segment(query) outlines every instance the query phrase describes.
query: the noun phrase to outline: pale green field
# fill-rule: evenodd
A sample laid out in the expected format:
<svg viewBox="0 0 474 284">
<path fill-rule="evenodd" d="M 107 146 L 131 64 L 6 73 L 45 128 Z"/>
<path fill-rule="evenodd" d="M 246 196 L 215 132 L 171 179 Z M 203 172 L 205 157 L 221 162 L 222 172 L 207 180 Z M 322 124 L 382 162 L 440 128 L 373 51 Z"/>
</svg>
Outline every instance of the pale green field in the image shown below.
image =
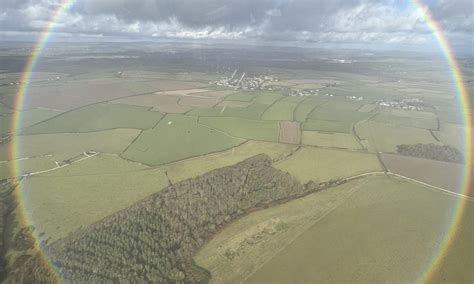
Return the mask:
<svg viewBox="0 0 474 284">
<path fill-rule="evenodd" d="M 281 100 L 272 105 L 264 112 L 262 116 L 262 120 L 273 120 L 284 121 L 284 120 L 288 121 L 292 121 L 294 116 L 293 116 L 295 108 L 298 106 L 298 102 L 290 102 L 283 100 Z"/>
<path fill-rule="evenodd" d="M 231 117 L 201 117 L 198 122 L 218 130 L 223 131 L 233 136 L 247 139 L 267 141 L 273 142 L 277 142 L 279 137 L 279 126 L 278 122 L 274 121 L 267 121 L 251 120 L 239 118 Z"/>
<path fill-rule="evenodd" d="M 303 131 L 302 136 L 302 144 L 307 145 L 317 146 L 338 148 L 355 149 L 363 149 L 362 145 L 359 144 L 355 138 L 355 137 L 349 134 L 337 133 L 322 133 L 314 131 Z"/>
<path fill-rule="evenodd" d="M 226 100 L 237 101 L 243 101 L 248 102 L 253 100 L 258 94 L 257 92 L 239 92 L 230 95 L 225 98 Z"/>
<path fill-rule="evenodd" d="M 377 105 L 373 104 L 367 104 L 365 105 L 364 105 L 357 110 L 360 112 L 370 112 L 374 111 L 377 107 Z"/>
<path fill-rule="evenodd" d="M 247 278 L 245 283 L 381 283 L 411 283 L 416 282 L 421 272 L 425 269 L 439 246 L 439 239 L 446 231 L 446 223 L 450 221 L 451 212 L 458 201 L 456 197 L 393 178 L 380 177 L 369 179 L 368 183 L 360 187 L 343 202 L 322 218 L 316 219 L 313 226 L 300 235 L 290 244 L 282 249 Z M 474 258 L 474 254 L 465 251 L 472 248 L 473 227 L 465 228 L 458 247 L 465 250 L 457 253 L 457 259 L 453 258 L 442 266 L 443 276 L 452 283 L 473 283 L 474 274 L 470 266 Z M 472 221 L 474 214 L 472 203 L 468 204 L 467 218 Z"/>
<path fill-rule="evenodd" d="M 437 116 L 432 113 L 426 112 L 420 112 L 412 111 L 412 113 L 394 112 L 390 113 L 386 113 L 378 114 L 371 119 L 374 121 L 390 124 L 395 126 L 412 127 L 417 128 L 430 129 L 435 130 L 438 126 Z"/>
<path fill-rule="evenodd" d="M 149 94 L 147 95 L 133 96 L 113 101 L 110 103 L 115 103 L 133 105 L 138 106 L 151 107 L 155 110 L 159 111 L 163 113 L 183 113 L 190 110 L 190 107 L 183 106 L 178 104 L 179 96 L 169 96 L 158 94 Z"/>
<path fill-rule="evenodd" d="M 64 237 L 75 230 L 93 223 L 119 210 L 126 208 L 135 202 L 151 194 L 160 190 L 168 185 L 167 180 L 162 170 L 150 170 L 145 166 L 123 160 L 114 156 L 100 155 L 55 171 L 23 179 L 21 185 L 27 207 L 38 233 L 44 232 L 44 239 L 54 240 Z"/>
<path fill-rule="evenodd" d="M 221 131 L 216 130 L 204 125 L 197 123 L 197 117 L 188 116 L 176 114 L 167 114 L 155 128 L 143 132 L 127 149 L 122 155 L 124 158 L 149 165 L 160 165 L 188 158 L 225 150 L 241 144 L 246 141 L 240 138 L 234 137 Z"/>
<path fill-rule="evenodd" d="M 94 104 L 57 116 L 51 119 L 27 128 L 23 132 L 27 134 L 59 133 L 64 132 L 70 133 L 77 132 L 86 132 L 104 130 L 119 128 L 126 128 L 145 129 L 152 128 L 162 117 L 161 113 L 154 111 L 148 111 L 149 108 L 122 104 Z"/>
<path fill-rule="evenodd" d="M 12 161 L 5 162 L 0 162 L 0 180 L 3 179 L 34 172 L 50 169 L 56 167 L 55 161 L 62 161 L 67 157 L 53 156 L 46 156 L 44 157 L 37 157 L 24 160 L 17 161 L 19 168 L 19 172 L 14 172 L 13 163 Z"/>
<path fill-rule="evenodd" d="M 249 141 L 230 150 L 189 159 L 166 165 L 161 168 L 167 172 L 168 176 L 173 183 L 181 181 L 188 178 L 192 178 L 212 170 L 237 163 L 243 160 L 262 153 L 269 155 L 274 160 L 283 159 L 294 151 L 298 147 L 294 145 L 259 141 Z"/>
<path fill-rule="evenodd" d="M 440 131 L 434 131 L 434 134 L 443 144 L 451 146 L 458 149 L 459 151 L 463 151 L 464 145 L 463 137 L 464 137 L 466 131 L 465 126 L 460 125 L 456 124 L 443 123 L 440 127 Z"/>
<path fill-rule="evenodd" d="M 366 121 L 356 124 L 355 129 L 360 138 L 368 141 L 369 150 L 380 152 L 396 152 L 397 145 L 404 144 L 415 144 L 419 143 L 428 144 L 428 143 L 439 144 L 430 133 L 429 131 L 423 129 L 399 126 L 372 121 Z"/>
<path fill-rule="evenodd" d="M 294 111 L 294 119 L 299 122 L 303 122 L 306 121 L 307 117 L 312 111 L 316 106 L 309 103 L 303 102 L 299 104 Z"/>
<path fill-rule="evenodd" d="M 70 157 L 88 150 L 93 150 L 102 152 L 119 154 L 139 135 L 140 131 L 135 129 L 117 129 L 113 130 L 85 133 L 72 133 L 50 134 L 45 134 L 18 136 L 18 146 L 20 150 L 20 158 L 27 157 L 32 157 L 40 155 L 51 154 Z M 0 160 L 9 160 L 9 153 L 10 143 L 0 145 Z"/>
<path fill-rule="evenodd" d="M 21 119 L 21 127 L 27 127 L 60 114 L 61 111 L 50 110 L 38 108 L 30 110 L 21 111 L 19 115 Z M 10 131 L 10 128 L 12 123 L 13 115 L 11 114 L 6 114 L 0 117 L 0 134 L 6 133 Z"/>
<path fill-rule="evenodd" d="M 381 171 L 380 165 L 375 154 L 343 150 L 325 149 L 307 146 L 300 149 L 287 159 L 274 164 L 275 167 L 287 172 L 294 176 L 300 181 L 304 183 L 312 180 L 322 182 L 347 177 L 349 177 L 364 173 Z"/>
</svg>

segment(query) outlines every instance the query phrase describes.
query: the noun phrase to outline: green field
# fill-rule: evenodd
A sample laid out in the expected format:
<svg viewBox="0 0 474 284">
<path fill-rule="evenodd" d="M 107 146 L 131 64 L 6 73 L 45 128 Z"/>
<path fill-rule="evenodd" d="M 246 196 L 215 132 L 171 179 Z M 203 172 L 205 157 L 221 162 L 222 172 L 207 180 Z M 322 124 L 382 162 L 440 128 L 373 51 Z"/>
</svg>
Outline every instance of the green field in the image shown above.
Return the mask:
<svg viewBox="0 0 474 284">
<path fill-rule="evenodd" d="M 240 92 L 238 93 L 232 94 L 226 97 L 225 100 L 238 101 L 243 101 L 248 102 L 253 100 L 258 94 L 259 93 L 254 92 Z"/>
<path fill-rule="evenodd" d="M 312 131 L 330 132 L 346 133 L 350 133 L 351 131 L 352 123 L 347 121 L 343 121 L 323 120 L 306 120 L 308 121 L 302 123 L 302 128 L 303 130 Z"/>
<path fill-rule="evenodd" d="M 199 119 L 199 123 L 219 130 L 234 136 L 246 139 L 259 140 L 264 141 L 277 142 L 279 138 L 279 123 L 272 121 L 267 121 L 251 120 L 239 118 L 231 117 L 202 117 Z"/>
<path fill-rule="evenodd" d="M 267 105 L 270 105 L 279 100 L 283 98 L 283 96 L 275 93 L 270 93 L 262 92 L 264 93 L 260 93 L 254 98 L 253 102 L 256 103 Z"/>
<path fill-rule="evenodd" d="M 329 109 L 331 108 L 326 108 L 327 104 L 315 109 L 311 113 L 308 118 L 312 120 L 322 120 L 337 121 L 350 122 L 355 123 L 370 117 L 370 114 L 361 112 L 354 111 L 334 110 Z"/>
<path fill-rule="evenodd" d="M 246 141 L 225 133 L 197 123 L 197 117 L 188 116 L 176 114 L 167 114 L 158 124 L 155 128 L 144 131 L 130 146 L 122 155 L 124 158 L 150 165 L 159 165 L 209 153 L 220 151 L 234 147 Z"/>
<path fill-rule="evenodd" d="M 140 131 L 135 129 L 116 129 L 112 130 L 86 133 L 70 133 L 48 134 L 43 134 L 20 136 L 17 137 L 18 141 L 19 154 L 19 158 L 29 157 L 33 157 L 41 155 L 53 154 L 57 156 L 71 157 L 80 153 L 91 150 L 101 152 L 119 154 L 139 135 Z M 8 160 L 11 143 L 0 144 L 0 160 Z"/>
<path fill-rule="evenodd" d="M 465 135 L 466 131 L 465 126 L 454 124 L 443 123 L 440 127 L 440 131 L 433 131 L 434 134 L 443 144 L 451 146 L 456 148 L 460 151 L 462 151 L 465 145 L 464 144 L 463 136 Z"/>
<path fill-rule="evenodd" d="M 297 102 L 290 102 L 285 100 L 281 100 L 272 105 L 263 113 L 262 118 L 264 120 L 290 121 L 292 121 L 294 117 L 294 111 L 298 104 Z"/>
<path fill-rule="evenodd" d="M 13 166 L 14 166 L 12 161 L 5 162 L 0 162 L 0 180 L 7 178 L 14 177 L 16 176 L 38 171 L 49 169 L 56 167 L 55 161 L 62 161 L 64 157 L 52 156 L 48 156 L 46 157 L 37 157 L 26 160 L 17 161 L 19 168 L 20 172 L 13 172 Z"/>
<path fill-rule="evenodd" d="M 241 145 L 225 151 L 176 162 L 171 164 L 165 165 L 162 169 L 166 171 L 170 180 L 174 183 L 184 180 L 188 178 L 192 178 L 218 168 L 231 165 L 256 155 L 264 153 L 270 156 L 274 160 L 282 159 L 290 154 L 298 147 L 294 145 L 259 141 L 249 141 Z"/>
<path fill-rule="evenodd" d="M 417 128 L 430 129 L 434 130 L 438 128 L 438 122 L 436 116 L 432 113 L 428 113 L 414 112 L 413 110 L 414 115 L 402 115 L 388 114 L 384 113 L 376 115 L 372 120 L 375 121 L 390 124 L 395 126 L 412 127 Z M 420 113 L 416 116 L 415 113 Z"/>
<path fill-rule="evenodd" d="M 364 173 L 382 171 L 376 155 L 368 153 L 341 150 L 325 149 L 307 146 L 300 149 L 287 159 L 275 164 L 276 167 L 289 173 L 295 177 L 300 181 L 304 183 L 312 180 L 322 182 L 342 178 L 349 177 Z"/>
<path fill-rule="evenodd" d="M 301 103 L 295 108 L 294 113 L 294 120 L 295 120 L 299 122 L 305 122 L 307 118 L 307 117 L 313 110 L 316 106 L 309 103 L 309 102 L 304 101 Z"/>
<path fill-rule="evenodd" d="M 357 149 L 362 149 L 363 147 L 357 141 L 354 136 L 348 134 L 338 133 L 322 133 L 314 131 L 303 131 L 302 138 L 302 144 L 306 145 L 310 145 L 317 146 L 338 148 Z"/>
<path fill-rule="evenodd" d="M 41 109 L 37 108 L 39 109 L 35 109 L 23 111 L 20 112 L 19 116 L 21 120 L 21 127 L 27 127 L 45 120 L 55 116 L 61 113 L 61 111 L 49 110 L 45 109 Z M 12 123 L 13 115 L 11 114 L 5 114 L 2 116 L 0 116 L 0 134 L 9 133 L 10 129 Z"/>
<path fill-rule="evenodd" d="M 361 139 L 366 140 L 369 150 L 380 152 L 396 152 L 397 145 L 404 144 L 415 144 L 419 143 L 428 144 L 428 143 L 439 144 L 430 133 L 428 130 L 416 128 L 398 126 L 372 121 L 367 121 L 357 124 L 355 128 L 358 135 Z"/>
<path fill-rule="evenodd" d="M 208 117 L 216 117 L 220 116 L 225 117 L 237 117 L 247 119 L 253 119 L 258 120 L 268 107 L 267 105 L 259 103 L 253 103 L 246 107 L 228 107 L 220 106 L 212 108 L 195 108 L 186 114 L 193 116 Z"/>
<path fill-rule="evenodd" d="M 454 197 L 397 179 L 380 176 L 361 179 L 271 208 L 251 213 L 226 227 L 201 249 L 195 257 L 196 263 L 212 273 L 211 283 L 378 283 L 382 282 L 397 283 L 414 283 L 426 267 L 438 245 L 439 236 L 445 233 L 447 217 L 458 200 Z M 451 278 L 456 283 L 469 283 L 474 279 L 474 275 L 469 267 L 473 260 L 472 247 L 473 226 L 465 225 L 461 229 L 460 237 L 434 278 L 435 283 Z M 474 216 L 474 205 L 467 206 L 468 223 Z"/>
<path fill-rule="evenodd" d="M 89 106 L 83 107 L 73 111 L 67 112 L 48 120 L 25 129 L 22 133 L 29 134 L 54 133 L 63 133 L 86 132 L 122 128 L 147 129 L 152 128 L 162 117 L 161 113 L 154 111 L 150 111 L 145 107 L 135 106 L 120 104 L 95 104 Z"/>
<path fill-rule="evenodd" d="M 52 241 L 63 237 L 82 226 L 87 226 L 119 210 L 126 208 L 135 202 L 167 186 L 167 180 L 162 170 L 148 170 L 147 167 L 112 156 L 100 155 L 61 169 L 22 180 L 22 187 L 29 212 L 34 212 L 31 217 L 38 233 L 45 233 L 44 238 Z"/>
</svg>

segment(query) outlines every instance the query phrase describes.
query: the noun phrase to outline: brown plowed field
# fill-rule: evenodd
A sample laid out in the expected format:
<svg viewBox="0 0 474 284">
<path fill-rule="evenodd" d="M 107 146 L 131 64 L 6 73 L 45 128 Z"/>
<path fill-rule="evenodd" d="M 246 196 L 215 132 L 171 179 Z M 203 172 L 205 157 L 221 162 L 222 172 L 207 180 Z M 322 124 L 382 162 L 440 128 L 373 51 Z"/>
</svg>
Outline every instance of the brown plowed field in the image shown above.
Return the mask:
<svg viewBox="0 0 474 284">
<path fill-rule="evenodd" d="M 283 143 L 294 144 L 299 144 L 301 140 L 301 131 L 299 122 L 283 121 L 281 122 L 280 123 L 280 129 L 279 142 Z"/>
<path fill-rule="evenodd" d="M 474 197 L 474 187 L 468 193 L 462 192 L 461 187 L 464 175 L 464 170 L 465 166 L 462 164 L 416 158 L 391 154 L 382 154 L 381 157 L 383 162 L 389 171 L 407 177 L 432 185 L 448 190 L 469 195 Z M 471 168 L 472 175 L 474 172 L 474 168 Z"/>
</svg>

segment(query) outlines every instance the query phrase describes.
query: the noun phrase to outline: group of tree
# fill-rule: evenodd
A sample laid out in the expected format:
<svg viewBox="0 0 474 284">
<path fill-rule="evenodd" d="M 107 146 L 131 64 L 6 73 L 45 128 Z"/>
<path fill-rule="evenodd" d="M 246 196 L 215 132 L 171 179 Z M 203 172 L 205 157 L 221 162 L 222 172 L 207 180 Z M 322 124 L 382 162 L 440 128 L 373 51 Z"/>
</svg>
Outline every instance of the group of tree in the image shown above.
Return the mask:
<svg viewBox="0 0 474 284">
<path fill-rule="evenodd" d="M 463 163 L 463 154 L 458 150 L 450 146 L 442 145 L 431 144 L 416 144 L 410 145 L 406 144 L 398 145 L 397 150 L 398 153 L 403 155 L 410 156 L 427 159 L 443 161 L 457 163 Z"/>
</svg>

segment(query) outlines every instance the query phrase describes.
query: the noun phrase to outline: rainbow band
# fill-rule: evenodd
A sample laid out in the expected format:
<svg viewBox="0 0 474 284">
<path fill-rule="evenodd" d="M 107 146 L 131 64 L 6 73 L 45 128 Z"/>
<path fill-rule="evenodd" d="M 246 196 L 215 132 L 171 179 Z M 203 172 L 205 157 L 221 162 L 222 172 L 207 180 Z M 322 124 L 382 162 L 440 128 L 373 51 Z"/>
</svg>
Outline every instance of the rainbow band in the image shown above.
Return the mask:
<svg viewBox="0 0 474 284">
<path fill-rule="evenodd" d="M 462 193 L 468 196 L 473 180 L 471 169 L 474 158 L 474 147 L 473 142 L 474 138 L 473 127 L 474 123 L 472 117 L 469 95 L 466 88 L 462 74 L 452 49 L 449 44 L 447 39 L 439 25 L 434 19 L 426 6 L 419 0 L 411 0 L 419 13 L 425 20 L 428 26 L 433 33 L 450 68 L 462 111 L 465 128 L 465 168 Z M 64 13 L 71 7 L 75 0 L 63 0 L 49 22 L 40 35 L 28 60 L 21 75 L 21 84 L 17 92 L 14 103 L 15 113 L 14 112 L 11 128 L 11 134 L 22 127 L 22 119 L 21 114 L 28 91 L 33 70 L 54 28 Z M 459 198 L 452 215 L 452 221 L 443 239 L 435 257 L 432 258 L 428 266 L 423 272 L 419 278 L 419 282 L 429 282 L 441 266 L 443 261 L 457 237 L 459 230 L 467 205 L 467 199 Z M 22 226 L 28 226 L 31 224 L 22 187 L 21 182 L 18 189 L 14 191 L 17 204 L 18 204 L 18 215 Z M 13 162 L 12 169 L 13 173 L 21 173 L 19 164 L 17 158 L 21 157 L 19 144 L 15 135 L 12 135 L 10 146 L 10 158 Z M 51 271 L 58 281 L 61 279 L 55 268 L 49 261 L 42 248 L 37 235 L 35 235 L 35 247 L 39 253 L 42 261 Z"/>
<path fill-rule="evenodd" d="M 54 28 L 61 17 L 72 5 L 75 0 L 63 0 L 51 18 L 48 25 L 44 28 L 35 44 L 21 75 L 20 80 L 20 86 L 16 94 L 14 102 L 14 112 L 10 132 L 13 133 L 22 128 L 22 121 L 21 110 L 23 109 L 34 68 Z M 21 182 L 18 182 L 18 188 L 13 191 L 17 207 L 17 217 L 22 227 L 31 226 L 32 222 L 27 210 L 26 201 L 24 194 L 24 189 Z M 57 283 L 61 282 L 61 278 L 58 272 L 48 258 L 42 248 L 39 237 L 36 232 L 32 232 L 35 240 L 34 247 L 41 263 L 48 270 L 49 274 Z M 20 146 L 16 135 L 11 135 L 9 154 L 13 164 L 11 171 L 16 174 L 11 176 L 21 176 L 20 164 L 17 159 L 21 157 L 20 150 Z"/>
<path fill-rule="evenodd" d="M 425 20 L 428 26 L 433 33 L 450 68 L 455 85 L 462 112 L 465 127 L 464 142 L 465 160 L 464 179 L 462 185 L 462 194 L 469 195 L 472 183 L 474 182 L 472 174 L 472 162 L 474 158 L 473 142 L 474 138 L 473 120 L 471 110 L 469 94 L 465 85 L 462 74 L 454 53 L 447 39 L 438 23 L 435 20 L 427 7 L 419 0 L 412 0 L 419 13 Z M 459 198 L 452 215 L 452 221 L 442 241 L 437 254 L 431 261 L 428 266 L 420 277 L 418 282 L 423 283 L 429 282 L 439 269 L 453 244 L 457 238 L 466 209 L 469 200 L 463 198 Z"/>
</svg>

